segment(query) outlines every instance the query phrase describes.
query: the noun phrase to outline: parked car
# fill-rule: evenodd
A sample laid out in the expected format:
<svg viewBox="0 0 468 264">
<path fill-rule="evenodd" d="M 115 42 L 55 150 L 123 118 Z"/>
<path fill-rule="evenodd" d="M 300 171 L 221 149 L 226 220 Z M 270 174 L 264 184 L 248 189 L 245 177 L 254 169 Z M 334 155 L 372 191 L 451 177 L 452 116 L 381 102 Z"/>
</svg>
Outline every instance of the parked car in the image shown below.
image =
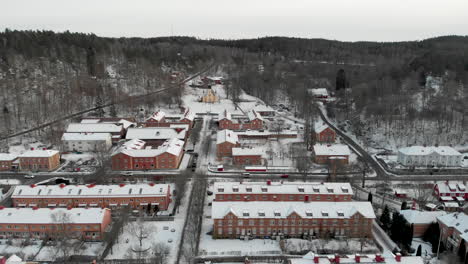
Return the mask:
<svg viewBox="0 0 468 264">
<path fill-rule="evenodd" d="M 246 178 L 250 178 L 250 173 L 242 173 L 243 177 Z"/>
<path fill-rule="evenodd" d="M 290 176 L 287 174 L 283 174 L 279 176 L 282 178 L 287 178 Z"/>
<path fill-rule="evenodd" d="M 29 179 L 33 179 L 36 177 L 33 175 L 25 175 L 24 178 Z"/>
</svg>

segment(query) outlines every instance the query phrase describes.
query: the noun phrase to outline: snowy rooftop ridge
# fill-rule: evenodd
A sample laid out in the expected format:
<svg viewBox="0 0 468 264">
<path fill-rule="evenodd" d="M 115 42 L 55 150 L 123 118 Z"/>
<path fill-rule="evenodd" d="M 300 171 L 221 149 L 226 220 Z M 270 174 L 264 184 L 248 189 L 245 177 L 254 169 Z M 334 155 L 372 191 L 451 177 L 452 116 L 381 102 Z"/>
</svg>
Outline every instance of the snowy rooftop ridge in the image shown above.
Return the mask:
<svg viewBox="0 0 468 264">
<path fill-rule="evenodd" d="M 196 114 L 188 108 L 187 108 L 182 118 L 181 117 L 181 121 L 182 119 L 186 119 L 190 121 L 192 121 L 196 118 L 195 117 Z"/>
<path fill-rule="evenodd" d="M 248 117 L 250 121 L 252 121 L 256 119 L 261 120 L 263 120 L 263 118 L 260 113 L 259 113 L 253 109 L 254 110 L 252 110 L 247 113 L 247 117 Z"/>
<path fill-rule="evenodd" d="M 237 133 L 231 130 L 227 129 L 219 131 L 218 130 L 217 137 L 217 144 L 222 144 L 220 143 L 228 142 L 234 144 L 240 143 L 239 142 L 239 141 Z"/>
<path fill-rule="evenodd" d="M 155 149 L 147 149 L 121 148 L 120 150 L 113 154 L 114 155 L 121 153 L 125 154 L 132 157 L 155 157 L 160 155 L 164 153 L 168 153 L 177 156 L 179 156 L 183 150 L 184 141 L 180 140 L 176 138 L 172 138 L 165 141 L 162 145 Z"/>
<path fill-rule="evenodd" d="M 350 264 L 355 264 L 359 263 L 366 264 L 374 264 L 378 263 L 383 264 L 423 264 L 425 263 L 423 258 L 419 256 L 399 256 L 391 254 L 392 255 L 385 254 L 384 256 L 380 255 L 383 258 L 377 263 L 376 259 L 379 255 L 377 254 L 355 254 L 353 255 L 345 255 L 347 256 L 340 255 L 339 263 Z M 310 252 L 301 258 L 290 258 L 289 261 L 290 264 L 310 264 L 314 263 L 314 259 L 317 259 L 319 264 L 333 264 L 337 263 L 335 260 L 335 255 L 320 255 Z M 359 261 L 355 260 L 359 257 Z M 397 260 L 398 256 L 401 259 Z"/>
<path fill-rule="evenodd" d="M 445 211 L 428 211 L 408 210 L 401 210 L 400 213 L 410 224 L 431 224 L 429 223 L 437 222 L 437 217 L 447 214 L 446 213 Z"/>
<path fill-rule="evenodd" d="M 0 161 L 12 161 L 16 159 L 17 157 L 17 155 L 9 153 L 0 153 Z"/>
<path fill-rule="evenodd" d="M 468 192 L 468 184 L 463 182 L 464 181 L 438 181 L 435 186 L 439 191 L 439 193 L 453 193 Z"/>
<path fill-rule="evenodd" d="M 151 120 L 151 119 L 159 122 L 164 118 L 166 114 L 164 114 L 166 113 L 162 111 L 158 111 L 154 113 L 145 121 Z"/>
<path fill-rule="evenodd" d="M 251 155 L 252 156 L 261 156 L 265 155 L 265 150 L 261 148 L 232 148 L 232 155 L 235 156 Z"/>
<path fill-rule="evenodd" d="M 118 133 L 122 131 L 123 127 L 122 125 L 117 125 L 113 123 L 72 123 L 67 126 L 66 132 L 71 133 L 89 132 L 100 133 Z"/>
<path fill-rule="evenodd" d="M 131 139 L 150 140 L 178 138 L 179 139 L 185 139 L 187 131 L 186 129 L 183 129 L 179 132 L 176 130 L 180 128 L 162 127 L 146 127 L 142 128 L 129 128 L 126 135 L 126 139 Z"/>
<path fill-rule="evenodd" d="M 421 156 L 430 155 L 434 153 L 436 153 L 443 156 L 460 156 L 460 158 L 462 154 L 453 148 L 449 146 L 413 146 L 409 147 L 401 148 L 398 151 L 403 154 L 408 155 L 416 155 Z"/>
<path fill-rule="evenodd" d="M 70 216 L 70 223 L 89 224 L 101 224 L 105 214 L 109 209 L 93 208 L 86 208 L 88 209 L 80 208 L 65 209 L 57 208 L 52 210 L 49 208 L 4 208 L 0 210 L 0 224 L 44 224 L 61 223 L 58 221 L 54 220 L 53 216 L 67 215 Z"/>
<path fill-rule="evenodd" d="M 374 219 L 375 215 L 374 211 L 370 202 L 312 202 L 308 203 L 302 202 L 265 202 L 261 201 L 245 202 L 212 202 L 212 219 L 221 219 L 231 212 L 239 218 L 286 218 L 294 212 L 303 218 L 316 219 L 340 218 L 345 219 L 349 218 L 358 213 L 364 217 Z"/>
<path fill-rule="evenodd" d="M 320 156 L 324 155 L 328 156 L 339 155 L 346 155 L 346 156 L 351 154 L 351 152 L 348 146 L 343 144 L 315 144 L 314 146 L 314 150 L 315 154 Z"/>
<path fill-rule="evenodd" d="M 38 157 L 51 157 L 59 153 L 60 152 L 56 150 L 42 149 L 31 149 L 19 155 L 18 157 L 22 158 L 23 157 L 29 157 L 33 158 Z"/>
<path fill-rule="evenodd" d="M 225 193 L 230 194 L 235 193 L 270 193 L 293 194 L 297 194 L 301 193 L 308 194 L 330 194 L 341 195 L 339 194 L 353 195 L 353 189 L 349 183 L 345 183 L 325 182 L 321 183 L 309 182 L 270 182 L 268 186 L 266 182 L 214 182 L 214 193 L 217 194 Z M 236 192 L 232 189 L 236 189 L 239 191 Z"/>
<path fill-rule="evenodd" d="M 86 140 L 94 141 L 99 140 L 111 140 L 111 134 L 109 133 L 90 133 L 86 132 L 82 133 L 69 133 L 65 132 L 62 137 L 62 141 Z"/>
<path fill-rule="evenodd" d="M 169 184 L 130 184 L 122 186 L 118 185 L 39 185 L 33 187 L 29 185 L 20 185 L 16 186 L 12 194 L 12 198 L 21 198 L 40 197 L 44 198 L 65 197 L 118 197 L 141 196 L 165 196 L 169 189 Z"/>
</svg>

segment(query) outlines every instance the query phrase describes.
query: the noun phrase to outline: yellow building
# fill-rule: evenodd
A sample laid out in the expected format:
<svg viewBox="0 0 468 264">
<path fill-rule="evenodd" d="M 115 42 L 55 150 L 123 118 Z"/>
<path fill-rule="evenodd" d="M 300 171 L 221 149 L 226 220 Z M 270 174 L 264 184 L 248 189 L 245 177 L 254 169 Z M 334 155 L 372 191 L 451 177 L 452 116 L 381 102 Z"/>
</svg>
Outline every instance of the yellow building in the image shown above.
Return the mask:
<svg viewBox="0 0 468 264">
<path fill-rule="evenodd" d="M 201 99 L 202 102 L 207 103 L 214 103 L 219 101 L 219 99 L 216 95 L 214 91 L 211 89 L 209 89 L 206 95 L 204 95 Z"/>
</svg>

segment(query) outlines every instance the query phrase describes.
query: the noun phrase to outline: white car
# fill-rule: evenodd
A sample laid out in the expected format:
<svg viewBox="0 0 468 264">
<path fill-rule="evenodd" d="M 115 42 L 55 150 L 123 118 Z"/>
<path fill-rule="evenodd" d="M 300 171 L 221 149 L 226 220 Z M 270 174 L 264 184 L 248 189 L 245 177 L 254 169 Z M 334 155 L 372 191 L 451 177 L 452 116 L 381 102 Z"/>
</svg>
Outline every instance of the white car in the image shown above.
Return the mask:
<svg viewBox="0 0 468 264">
<path fill-rule="evenodd" d="M 33 179 L 36 177 L 33 175 L 25 175 L 24 178 L 29 179 Z"/>
</svg>

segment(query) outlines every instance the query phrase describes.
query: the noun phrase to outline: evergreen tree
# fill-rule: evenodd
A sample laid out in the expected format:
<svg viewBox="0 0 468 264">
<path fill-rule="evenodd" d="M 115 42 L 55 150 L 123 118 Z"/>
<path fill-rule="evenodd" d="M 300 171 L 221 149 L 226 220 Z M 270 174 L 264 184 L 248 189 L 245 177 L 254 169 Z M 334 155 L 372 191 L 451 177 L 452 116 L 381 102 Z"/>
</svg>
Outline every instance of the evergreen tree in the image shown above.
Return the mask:
<svg viewBox="0 0 468 264">
<path fill-rule="evenodd" d="M 406 210 L 407 208 L 407 202 L 405 201 L 403 201 L 401 206 L 401 210 Z"/>
<path fill-rule="evenodd" d="M 373 199 L 372 193 L 369 193 L 368 196 L 368 200 L 371 204 L 372 203 L 372 199 Z"/>
<path fill-rule="evenodd" d="M 416 256 L 421 256 L 422 254 L 422 247 L 420 244 L 417 249 Z"/>
<path fill-rule="evenodd" d="M 462 240 L 459 247 L 458 251 L 458 255 L 461 261 L 464 261 L 465 260 L 466 252 L 466 248 L 465 241 L 463 238 Z"/>
<path fill-rule="evenodd" d="M 385 231 L 388 231 L 391 225 L 391 221 L 390 212 L 387 205 L 384 208 L 384 209 L 380 218 L 380 220 L 382 227 Z"/>
<path fill-rule="evenodd" d="M 347 88 L 347 84 L 346 75 L 344 69 L 339 69 L 337 73 L 336 80 L 336 91 Z"/>
</svg>

